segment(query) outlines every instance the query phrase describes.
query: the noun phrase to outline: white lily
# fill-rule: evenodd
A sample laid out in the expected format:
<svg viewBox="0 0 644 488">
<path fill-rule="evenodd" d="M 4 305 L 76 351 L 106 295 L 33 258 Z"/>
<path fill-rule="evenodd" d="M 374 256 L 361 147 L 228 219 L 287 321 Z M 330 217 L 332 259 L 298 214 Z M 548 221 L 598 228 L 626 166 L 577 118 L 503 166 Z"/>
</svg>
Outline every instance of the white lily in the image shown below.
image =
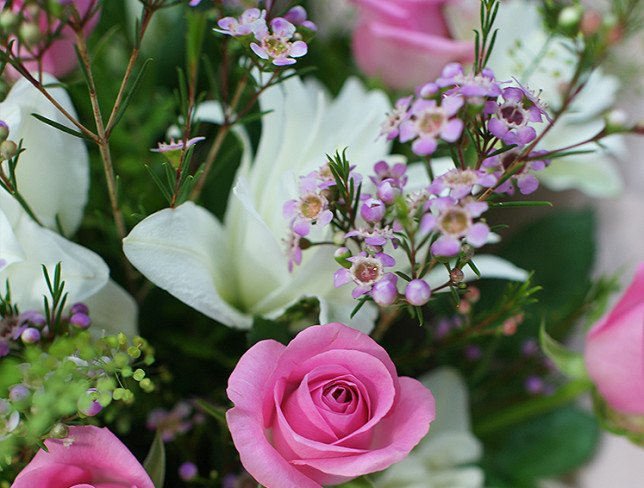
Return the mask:
<svg viewBox="0 0 644 488">
<path fill-rule="evenodd" d="M 448 368 L 443 368 L 419 378 L 432 392 L 436 400 L 436 419 L 431 425 L 429 433 L 409 455 L 399 463 L 395 464 L 373 480 L 375 488 L 396 488 L 400 487 L 413 488 L 482 488 L 484 483 L 484 474 L 480 467 L 468 465 L 478 461 L 482 454 L 482 446 L 479 440 L 471 433 L 468 395 L 466 386 L 458 371 Z"/>
<path fill-rule="evenodd" d="M 190 202 L 173 209 L 166 209 L 151 215 L 134 228 L 124 242 L 125 254 L 135 267 L 154 283 L 206 315 L 226 325 L 241 328 L 250 328 L 253 316 L 277 317 L 288 307 L 304 297 L 316 297 L 320 300 L 321 321 L 349 321 L 349 315 L 355 304 L 350 295 L 333 287 L 333 248 L 320 246 L 305 253 L 302 265 L 289 274 L 283 240 L 288 234 L 288 223 L 281 213 L 284 202 L 295 195 L 298 177 L 316 169 L 325 162 L 325 155 L 347 147 L 350 160 L 361 172 L 388 154 L 389 144 L 378 136 L 382 119 L 390 107 L 386 97 L 381 92 L 367 92 L 357 80 L 349 80 L 336 100 L 331 101 L 323 88 L 314 83 L 305 83 L 295 77 L 268 90 L 260 98 L 261 111 L 272 111 L 263 118 L 262 136 L 254 159 L 244 134 L 239 132 L 246 147 L 222 225 L 206 210 Z M 218 103 L 211 102 L 201 106 L 197 114 L 199 119 L 220 122 L 221 115 Z M 367 309 L 352 320 L 352 325 L 363 330 L 369 329 L 375 318 L 375 309 Z"/>
<path fill-rule="evenodd" d="M 0 105 L 0 118 L 9 125 L 11 141 L 22 141 L 25 151 L 21 154 L 16 172 L 19 191 L 43 226 L 36 223 L 9 193 L 0 188 L 0 293 L 5 294 L 7 280 L 10 286 L 12 302 L 18 305 L 21 310 L 42 309 L 44 296 L 47 292 L 42 269 L 44 264 L 51 274 L 56 264 L 61 263 L 65 289 L 69 294 L 68 303 L 83 301 L 90 305 L 95 330 L 123 331 L 132 335 L 136 330 L 136 305 L 130 296 L 109 278 L 109 269 L 99 255 L 70 241 L 53 230 L 58 228 L 57 219 L 66 235 L 73 233 L 80 225 L 89 185 L 89 164 L 87 150 L 81 140 L 48 126 L 30 115 L 36 113 L 62 124 L 70 125 L 50 102 L 25 80 L 21 79 L 12 88 L 6 99 Z M 49 91 L 68 112 L 75 113 L 67 93 L 61 88 L 53 88 Z M 49 76 L 44 82 L 52 83 L 57 81 Z M 112 316 L 113 310 L 118 310 L 118 315 Z"/>
</svg>

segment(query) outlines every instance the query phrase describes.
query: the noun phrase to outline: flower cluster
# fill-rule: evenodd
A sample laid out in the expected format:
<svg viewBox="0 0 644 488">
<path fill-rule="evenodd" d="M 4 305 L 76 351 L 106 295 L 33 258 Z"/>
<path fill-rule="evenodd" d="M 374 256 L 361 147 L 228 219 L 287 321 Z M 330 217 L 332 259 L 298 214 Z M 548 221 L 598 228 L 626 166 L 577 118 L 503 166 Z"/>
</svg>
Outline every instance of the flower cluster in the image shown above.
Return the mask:
<svg viewBox="0 0 644 488">
<path fill-rule="evenodd" d="M 315 32 L 316 28 L 315 24 L 308 19 L 306 10 L 300 6 L 292 7 L 283 17 L 276 17 L 267 21 L 266 11 L 255 8 L 246 9 L 239 17 L 225 17 L 219 20 L 217 32 L 239 38 L 247 38 L 250 42 L 249 47 L 259 58 L 269 61 L 276 66 L 284 66 L 296 63 L 296 59 L 305 55 L 308 50 L 308 46 L 298 28 L 304 29 L 305 33 Z"/>
<path fill-rule="evenodd" d="M 381 160 L 373 166 L 374 173 L 367 178 L 355 173 L 343 156 L 337 155 L 323 169 L 300 178 L 300 197 L 285 203 L 285 215 L 291 219 L 291 232 L 288 241 L 289 267 L 302 262 L 302 250 L 315 243 L 307 239 L 304 246 L 301 238 L 309 233 L 311 223 L 329 224 L 335 233 L 334 244 L 339 245 L 335 253 L 335 259 L 342 267 L 336 271 L 333 278 L 334 286 L 339 287 L 350 283 L 354 285 L 352 295 L 354 299 L 368 298 L 383 306 L 406 303 L 415 306 L 425 305 L 433 294 L 426 276 L 438 262 L 456 259 L 459 263 L 446 286 L 456 285 L 464 279 L 459 268 L 471 260 L 471 249 L 483 246 L 488 240 L 490 229 L 480 218 L 488 208 L 488 204 L 474 199 L 473 194 L 486 187 L 493 187 L 498 182 L 494 174 L 482 170 L 454 169 L 436 178 L 420 192 L 407 192 L 407 166 L 402 163 L 390 164 Z M 404 277 L 406 283 L 399 293 L 399 277 Z M 372 191 L 363 193 L 363 180 Z M 461 251 L 467 244 L 467 253 Z M 336 181 L 328 179 L 332 174 Z M 404 264 L 405 253 L 408 264 Z"/>
<path fill-rule="evenodd" d="M 479 74 L 467 73 L 459 63 L 451 63 L 444 68 L 440 77 L 417 88 L 415 97 L 400 98 L 383 126 L 381 133 L 391 140 L 397 137 L 402 142 L 412 142 L 412 151 L 421 156 L 430 156 L 437 150 L 439 141 L 454 143 L 460 139 L 467 123 L 473 123 L 504 144 L 522 147 L 534 140 L 537 134 L 533 124 L 550 119 L 544 106 L 538 98 L 526 88 L 516 82 L 516 86 L 506 86 L 508 82 L 497 82 L 491 69 L 485 68 Z"/>
<path fill-rule="evenodd" d="M 18 146 L 13 140 L 9 140 L 10 130 L 8 124 L 0 119 L 0 161 L 10 160 L 16 156 L 19 152 Z"/>
</svg>

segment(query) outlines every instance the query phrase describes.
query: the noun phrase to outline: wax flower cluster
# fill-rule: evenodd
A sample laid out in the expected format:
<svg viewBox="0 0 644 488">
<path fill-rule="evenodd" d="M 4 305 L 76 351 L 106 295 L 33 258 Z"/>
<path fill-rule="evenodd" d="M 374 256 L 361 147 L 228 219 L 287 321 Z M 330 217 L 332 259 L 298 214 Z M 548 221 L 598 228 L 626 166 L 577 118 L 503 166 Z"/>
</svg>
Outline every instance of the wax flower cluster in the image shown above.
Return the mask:
<svg viewBox="0 0 644 488">
<path fill-rule="evenodd" d="M 407 164 L 379 161 L 374 165 L 372 175 L 361 175 L 346 159 L 345 154 L 337 154 L 317 170 L 299 178 L 299 196 L 284 203 L 284 215 L 289 221 L 289 234 L 286 239 L 290 270 L 301 262 L 303 249 L 324 243 L 336 245 L 335 259 L 342 266 L 334 274 L 334 286 L 353 285 L 352 296 L 357 299 L 371 299 L 381 306 L 400 304 L 422 306 L 428 302 L 433 292 L 426 276 L 437 266 L 446 268 L 450 278 L 438 288 L 461 287 L 464 279 L 463 267 L 469 264 L 476 273 L 472 260 L 474 252 L 488 242 L 492 233 L 484 215 L 490 205 L 487 199 L 513 194 L 516 187 L 523 195 L 537 190 L 538 181 L 532 173 L 543 169 L 549 164 L 544 151 L 536 151 L 529 145 L 538 137 L 535 125 L 550 119 L 546 110 L 530 91 L 516 82 L 498 82 L 489 68 L 478 74 L 466 74 L 461 64 L 449 64 L 436 81 L 418 87 L 415 95 L 400 99 L 382 126 L 382 136 L 410 144 L 414 154 L 425 157 L 429 183 L 421 188 L 408 188 Z M 455 168 L 435 176 L 430 156 L 444 149 L 462 156 L 453 157 Z M 330 226 L 333 236 L 332 242 L 311 239 L 312 229 Z"/>
</svg>

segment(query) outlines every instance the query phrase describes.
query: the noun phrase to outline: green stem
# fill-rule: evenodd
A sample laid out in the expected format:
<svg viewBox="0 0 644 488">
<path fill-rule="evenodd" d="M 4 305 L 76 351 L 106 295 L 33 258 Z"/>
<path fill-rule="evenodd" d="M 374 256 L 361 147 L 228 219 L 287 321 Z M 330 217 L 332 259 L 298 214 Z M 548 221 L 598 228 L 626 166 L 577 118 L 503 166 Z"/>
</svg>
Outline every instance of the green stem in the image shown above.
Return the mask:
<svg viewBox="0 0 644 488">
<path fill-rule="evenodd" d="M 581 395 L 589 391 L 592 384 L 588 379 L 571 381 L 557 390 L 554 394 L 533 399 L 511 407 L 503 411 L 494 414 L 475 423 L 474 428 L 474 433 L 479 437 L 487 436 L 497 431 L 505 429 L 514 425 L 554 410 L 569 403 Z"/>
</svg>

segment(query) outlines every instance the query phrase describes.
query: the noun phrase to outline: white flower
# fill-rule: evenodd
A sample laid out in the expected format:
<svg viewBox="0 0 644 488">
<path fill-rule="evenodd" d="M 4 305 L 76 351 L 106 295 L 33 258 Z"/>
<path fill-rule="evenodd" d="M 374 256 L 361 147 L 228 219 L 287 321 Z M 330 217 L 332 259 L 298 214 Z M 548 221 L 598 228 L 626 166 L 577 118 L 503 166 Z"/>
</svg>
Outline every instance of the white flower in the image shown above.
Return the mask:
<svg viewBox="0 0 644 488">
<path fill-rule="evenodd" d="M 431 390 L 436 400 L 436 420 L 432 423 L 429 433 L 405 459 L 386 470 L 373 480 L 375 488 L 482 488 L 484 483 L 484 475 L 481 468 L 474 466 L 464 466 L 479 461 L 482 453 L 482 444 L 470 431 L 470 418 L 467 388 L 460 374 L 453 369 L 444 368 L 419 378 Z"/>
<path fill-rule="evenodd" d="M 288 307 L 304 297 L 316 297 L 320 300 L 321 321 L 342 321 L 362 330 L 368 330 L 373 324 L 376 308 L 366 307 L 351 322 L 348 316 L 356 304 L 350 295 L 333 287 L 334 247 L 320 246 L 305 252 L 302 264 L 289 274 L 284 240 L 288 234 L 288 221 L 282 217 L 283 203 L 297 195 L 297 178 L 316 169 L 325 162 L 325 155 L 347 147 L 350 161 L 362 172 L 387 155 L 389 144 L 378 136 L 383 116 L 390 109 L 386 97 L 380 92 L 367 92 L 357 80 L 348 80 L 337 99 L 331 101 L 323 88 L 314 83 L 305 83 L 295 77 L 263 93 L 260 99 L 261 111 L 272 111 L 263 118 L 261 138 L 257 152 L 253 157 L 246 135 L 238 130 L 245 148 L 223 224 L 203 208 L 190 203 L 155 213 L 136 226 L 124 241 L 124 250 L 128 258 L 148 279 L 204 314 L 229 326 L 249 328 L 255 315 L 277 317 Z M 200 120 L 220 121 L 221 115 L 218 103 L 211 102 L 201 105 L 196 115 Z"/>
<path fill-rule="evenodd" d="M 498 36 L 489 65 L 493 70 L 497 79 L 508 80 L 513 77 L 537 92 L 541 91 L 540 96 L 550 107 L 556 108 L 560 107 L 563 84 L 571 78 L 575 68 L 574 56 L 559 39 L 552 39 L 545 31 L 536 3 L 523 0 L 513 0 L 502 5 L 497 18 Z M 616 196 L 621 190 L 623 185 L 614 160 L 615 156 L 623 156 L 626 151 L 623 136 L 612 136 L 603 140 L 604 150 L 595 145 L 582 147 L 581 149 L 596 149 L 593 153 L 573 155 L 554 160 L 550 166 L 536 176 L 551 189 L 558 190 L 576 188 L 592 196 L 601 197 Z M 580 93 L 566 113 L 540 143 L 538 149 L 551 150 L 581 142 L 594 136 L 605 126 L 601 115 L 614 104 L 619 84 L 617 78 L 605 74 L 599 68 L 590 77 L 586 86 Z"/>
<path fill-rule="evenodd" d="M 57 263 L 61 263 L 65 289 L 69 293 L 68 304 L 83 301 L 90 306 L 95 330 L 123 331 L 130 334 L 135 333 L 137 309 L 133 299 L 115 283 L 109 280 L 109 268 L 97 254 L 72 242 L 55 232 L 57 217 L 65 234 L 72 234 L 80 224 L 89 186 L 88 152 L 81 140 L 48 126 L 30 115 L 36 113 L 62 124 L 70 125 L 50 102 L 25 80 L 21 79 L 12 88 L 6 99 L 0 105 L 0 118 L 9 124 L 11 141 L 22 141 L 25 151 L 21 154 L 16 172 L 19 191 L 44 227 L 36 223 L 9 193 L 0 188 L 0 293 L 5 294 L 7 279 L 10 285 L 12 301 L 22 310 L 43 309 L 43 296 L 48 294 L 41 266 L 45 265 L 51 274 Z M 75 113 L 67 93 L 61 88 L 53 88 L 49 91 L 68 112 Z M 52 77 L 46 77 L 45 83 L 57 82 Z"/>
</svg>

